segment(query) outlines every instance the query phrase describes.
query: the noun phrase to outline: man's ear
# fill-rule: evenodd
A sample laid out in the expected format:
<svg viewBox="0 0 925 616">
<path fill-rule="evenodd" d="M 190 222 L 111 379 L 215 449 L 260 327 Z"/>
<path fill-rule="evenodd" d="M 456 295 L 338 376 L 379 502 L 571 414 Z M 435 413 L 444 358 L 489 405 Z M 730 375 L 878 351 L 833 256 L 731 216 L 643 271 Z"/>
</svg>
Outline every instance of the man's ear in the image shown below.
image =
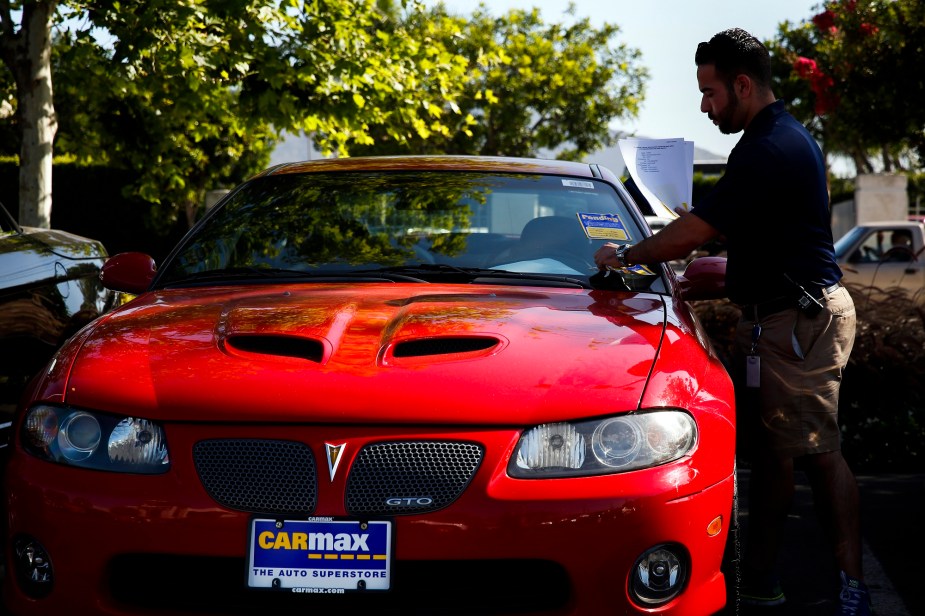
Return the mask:
<svg viewBox="0 0 925 616">
<path fill-rule="evenodd" d="M 750 78 L 744 74 L 740 74 L 736 76 L 734 83 L 734 88 L 735 92 L 740 98 L 748 96 L 751 92 L 753 83 Z"/>
</svg>

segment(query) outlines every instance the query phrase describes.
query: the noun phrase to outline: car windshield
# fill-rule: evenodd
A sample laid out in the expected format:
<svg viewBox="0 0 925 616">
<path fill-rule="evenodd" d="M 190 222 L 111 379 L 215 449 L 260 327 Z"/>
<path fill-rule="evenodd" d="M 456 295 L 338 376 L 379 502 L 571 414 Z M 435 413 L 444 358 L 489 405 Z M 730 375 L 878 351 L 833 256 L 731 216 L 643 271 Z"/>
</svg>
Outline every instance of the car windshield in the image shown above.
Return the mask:
<svg viewBox="0 0 925 616">
<path fill-rule="evenodd" d="M 160 270 L 157 286 L 274 280 L 285 278 L 326 281 L 338 278 L 408 280 L 427 282 L 493 279 L 498 285 L 508 272 L 510 279 L 559 280 L 588 285 L 588 277 L 598 272 L 593 261 L 594 250 L 606 240 L 638 242 L 645 234 L 614 187 L 592 179 L 547 175 L 449 171 L 406 172 L 341 172 L 277 174 L 259 177 L 243 185 L 206 216 L 184 240 Z M 666 288 L 660 275 L 648 276 L 644 287 L 660 292 Z M 593 221 L 583 226 L 581 219 Z"/>
</svg>

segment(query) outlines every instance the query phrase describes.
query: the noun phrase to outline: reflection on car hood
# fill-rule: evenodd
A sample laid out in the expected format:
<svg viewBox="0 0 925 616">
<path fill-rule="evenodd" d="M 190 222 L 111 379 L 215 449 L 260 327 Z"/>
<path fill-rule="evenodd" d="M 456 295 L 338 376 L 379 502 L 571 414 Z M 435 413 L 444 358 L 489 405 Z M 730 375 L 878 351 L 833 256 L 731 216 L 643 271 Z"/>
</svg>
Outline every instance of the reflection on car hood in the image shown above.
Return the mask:
<svg viewBox="0 0 925 616">
<path fill-rule="evenodd" d="M 107 253 L 100 242 L 60 230 L 23 227 L 22 240 L 32 243 L 37 252 L 49 251 L 61 257 L 76 259 L 99 258 L 108 257 Z"/>
<path fill-rule="evenodd" d="M 557 420 L 565 416 L 598 416 L 636 408 L 663 336 L 664 306 L 660 296 L 517 287 L 409 284 L 325 285 L 182 289 L 146 294 L 99 322 L 81 349 L 67 385 L 66 403 L 158 419 L 270 421 L 392 422 L 460 424 L 526 424 Z"/>
<path fill-rule="evenodd" d="M 12 233 L 0 237 L 0 290 L 54 283 L 64 279 L 90 275 L 95 276 L 107 255 L 102 243 L 61 231 L 25 227 L 22 234 Z"/>
</svg>

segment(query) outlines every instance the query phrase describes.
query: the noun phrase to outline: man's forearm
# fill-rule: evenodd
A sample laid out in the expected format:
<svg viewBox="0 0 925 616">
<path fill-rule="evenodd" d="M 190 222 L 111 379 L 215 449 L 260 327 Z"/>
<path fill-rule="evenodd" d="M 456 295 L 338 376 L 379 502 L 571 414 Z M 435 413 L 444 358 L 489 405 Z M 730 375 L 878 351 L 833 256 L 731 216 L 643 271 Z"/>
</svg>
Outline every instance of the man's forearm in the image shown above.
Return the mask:
<svg viewBox="0 0 925 616">
<path fill-rule="evenodd" d="M 625 265 L 657 263 L 683 258 L 689 255 L 691 251 L 718 235 L 718 231 L 713 227 L 695 215 L 685 214 L 669 224 L 656 234 L 633 245 L 624 255 L 624 262 L 620 263 L 614 254 L 618 245 L 609 243 L 600 248 L 595 254 L 595 261 L 598 267 L 621 267 Z"/>
</svg>

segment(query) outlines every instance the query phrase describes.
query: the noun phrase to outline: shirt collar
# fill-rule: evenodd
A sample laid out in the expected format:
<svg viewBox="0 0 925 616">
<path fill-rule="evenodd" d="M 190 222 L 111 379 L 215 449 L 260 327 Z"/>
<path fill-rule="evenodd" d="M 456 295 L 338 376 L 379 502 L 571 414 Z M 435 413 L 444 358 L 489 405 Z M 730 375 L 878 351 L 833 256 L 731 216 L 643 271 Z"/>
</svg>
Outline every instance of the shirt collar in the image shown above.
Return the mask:
<svg viewBox="0 0 925 616">
<path fill-rule="evenodd" d="M 743 133 L 743 137 L 747 137 L 751 135 L 765 132 L 773 124 L 777 117 L 786 112 L 783 99 L 778 99 L 768 105 L 756 114 Z"/>
</svg>

